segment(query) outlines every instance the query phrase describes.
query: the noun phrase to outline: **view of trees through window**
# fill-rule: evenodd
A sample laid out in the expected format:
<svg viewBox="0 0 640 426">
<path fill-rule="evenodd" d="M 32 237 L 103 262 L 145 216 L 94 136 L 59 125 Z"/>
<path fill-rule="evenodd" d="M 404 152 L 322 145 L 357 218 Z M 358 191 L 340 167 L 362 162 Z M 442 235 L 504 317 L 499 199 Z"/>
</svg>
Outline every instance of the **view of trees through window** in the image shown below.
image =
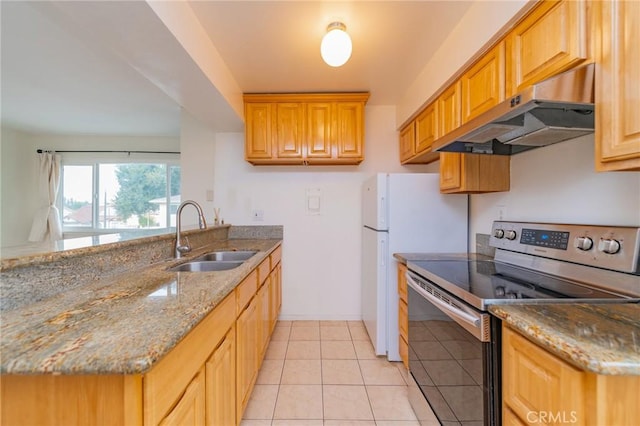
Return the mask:
<svg viewBox="0 0 640 426">
<path fill-rule="evenodd" d="M 63 165 L 61 192 L 63 225 L 66 229 L 75 228 L 121 229 L 164 228 L 175 226 L 175 216 L 180 200 L 180 166 L 168 163 L 101 163 L 84 165 Z"/>
</svg>

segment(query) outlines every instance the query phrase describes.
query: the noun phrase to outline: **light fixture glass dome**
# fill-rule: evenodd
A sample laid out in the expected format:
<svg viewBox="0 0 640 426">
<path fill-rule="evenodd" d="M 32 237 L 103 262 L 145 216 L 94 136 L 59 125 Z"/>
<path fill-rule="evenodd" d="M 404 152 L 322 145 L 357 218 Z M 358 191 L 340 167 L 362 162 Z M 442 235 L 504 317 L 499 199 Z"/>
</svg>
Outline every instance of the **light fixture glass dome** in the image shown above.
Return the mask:
<svg viewBox="0 0 640 426">
<path fill-rule="evenodd" d="M 352 51 L 352 44 L 350 36 L 346 32 L 346 26 L 340 22 L 332 22 L 327 28 L 327 33 L 323 38 L 321 44 L 321 55 L 324 61 L 329 65 L 333 67 L 338 67 L 344 65 L 350 58 Z"/>
</svg>

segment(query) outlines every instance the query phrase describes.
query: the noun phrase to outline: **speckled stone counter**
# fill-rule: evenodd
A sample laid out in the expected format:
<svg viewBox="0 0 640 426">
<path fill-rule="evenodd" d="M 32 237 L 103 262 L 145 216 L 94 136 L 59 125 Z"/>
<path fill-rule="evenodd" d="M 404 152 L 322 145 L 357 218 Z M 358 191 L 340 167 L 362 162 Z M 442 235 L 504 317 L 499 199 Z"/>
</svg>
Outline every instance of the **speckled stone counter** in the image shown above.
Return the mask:
<svg viewBox="0 0 640 426">
<path fill-rule="evenodd" d="M 640 375 L 640 304 L 533 304 L 531 305 L 496 305 L 489 308 L 490 312 L 502 320 L 512 328 L 555 355 L 583 370 L 606 375 Z"/>
<path fill-rule="evenodd" d="M 45 299 L 2 312 L 0 334 L 1 374 L 132 374 L 145 373 L 171 349 L 281 243 L 281 239 L 231 239 L 216 241 L 199 248 L 180 260 L 171 258 L 88 283 Z M 217 272 L 170 272 L 166 269 L 207 252 L 228 249 L 251 249 L 260 251 L 236 269 Z"/>
</svg>

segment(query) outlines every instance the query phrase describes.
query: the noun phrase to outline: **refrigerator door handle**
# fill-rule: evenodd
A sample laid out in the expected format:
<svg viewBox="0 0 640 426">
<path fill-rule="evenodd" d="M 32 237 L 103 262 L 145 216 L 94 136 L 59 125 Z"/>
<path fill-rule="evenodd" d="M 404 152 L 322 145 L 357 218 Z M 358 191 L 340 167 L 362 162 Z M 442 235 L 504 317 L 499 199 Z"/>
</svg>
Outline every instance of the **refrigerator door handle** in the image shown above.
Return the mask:
<svg viewBox="0 0 640 426">
<path fill-rule="evenodd" d="M 386 206 L 386 201 L 384 196 L 381 196 L 379 202 L 380 202 L 379 209 L 379 214 L 380 224 L 382 229 L 387 229 Z"/>
<path fill-rule="evenodd" d="M 386 245 L 387 243 L 385 239 L 381 239 L 380 244 L 380 253 L 379 251 L 380 257 L 380 264 L 381 268 L 386 266 L 386 254 L 387 250 L 386 249 Z"/>
</svg>

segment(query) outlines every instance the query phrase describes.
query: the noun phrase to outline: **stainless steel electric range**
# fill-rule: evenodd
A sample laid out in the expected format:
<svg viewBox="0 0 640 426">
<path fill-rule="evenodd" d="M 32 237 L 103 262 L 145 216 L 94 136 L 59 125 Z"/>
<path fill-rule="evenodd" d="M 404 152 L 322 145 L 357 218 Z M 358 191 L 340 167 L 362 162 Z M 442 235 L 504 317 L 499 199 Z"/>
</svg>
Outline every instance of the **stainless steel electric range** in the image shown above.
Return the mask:
<svg viewBox="0 0 640 426">
<path fill-rule="evenodd" d="M 414 380 L 410 387 L 410 401 L 419 419 L 424 415 L 430 417 L 431 409 L 442 425 L 501 425 L 501 338 L 500 321 L 488 313 L 488 307 L 493 304 L 520 303 L 640 303 L 640 228 L 495 221 L 489 244 L 497 250 L 494 258 L 481 259 L 474 255 L 433 255 L 419 261 L 408 261 L 409 369 Z"/>
</svg>

